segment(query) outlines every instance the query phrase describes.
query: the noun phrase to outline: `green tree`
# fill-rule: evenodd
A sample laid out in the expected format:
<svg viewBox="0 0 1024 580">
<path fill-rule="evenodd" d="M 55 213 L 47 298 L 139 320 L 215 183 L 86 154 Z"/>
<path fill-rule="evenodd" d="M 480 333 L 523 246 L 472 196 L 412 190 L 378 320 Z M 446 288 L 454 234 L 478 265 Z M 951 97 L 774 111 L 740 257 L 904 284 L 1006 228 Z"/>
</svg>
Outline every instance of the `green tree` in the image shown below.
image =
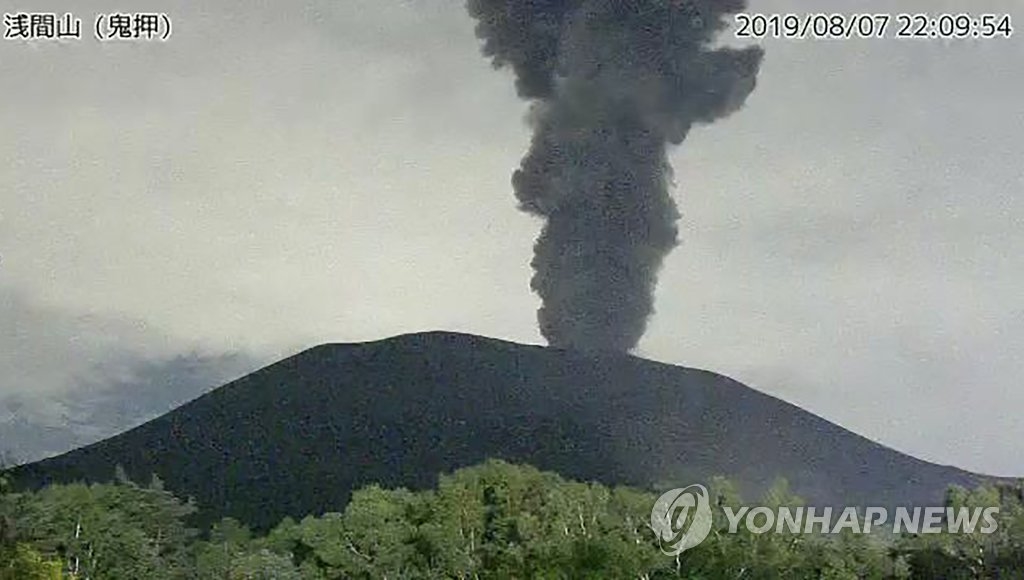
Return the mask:
<svg viewBox="0 0 1024 580">
<path fill-rule="evenodd" d="M 654 499 L 630 490 L 611 490 L 599 485 L 568 482 L 555 475 L 496 461 L 441 477 L 437 490 L 414 493 L 401 489 L 388 491 L 373 485 L 355 493 L 344 513 L 304 519 L 300 524 L 288 520 L 269 534 L 265 545 L 276 554 L 291 554 L 302 569 L 315 568 L 324 578 L 474 578 L 637 577 L 668 565 L 669 560 L 657 552 L 643 523 Z"/>
<path fill-rule="evenodd" d="M 288 556 L 274 553 L 267 549 L 261 549 L 254 552 L 242 553 L 233 560 L 227 577 L 231 580 L 303 580 L 303 575 Z"/>
<path fill-rule="evenodd" d="M 60 580 L 63 576 L 63 566 L 60 560 L 45 557 L 28 545 L 23 543 L 19 543 L 12 546 L 0 546 L 0 580 Z"/>
<path fill-rule="evenodd" d="M 11 494 L 5 501 L 13 516 L 21 538 L 43 553 L 58 554 L 66 561 L 69 570 L 83 576 L 130 580 L 136 578 L 155 579 L 187 577 L 190 566 L 188 546 L 194 532 L 186 527 L 182 520 L 196 508 L 181 502 L 165 491 L 141 487 L 128 482 L 115 485 L 101 484 L 54 485 L 32 493 Z"/>
<path fill-rule="evenodd" d="M 7 512 L 7 501 L 10 491 L 9 483 L 5 474 L 0 470 L 0 580 L 59 580 L 62 576 L 63 565 L 60 560 L 44 556 L 27 544 L 18 541 L 17 529 L 13 518 Z"/>
<path fill-rule="evenodd" d="M 998 528 L 992 533 L 981 533 L 980 526 L 972 533 L 955 533 L 921 534 L 900 538 L 894 550 L 907 561 L 912 579 L 940 577 L 954 580 L 988 578 L 1024 578 L 1024 482 L 1013 485 L 982 486 L 974 490 L 952 487 L 947 493 L 946 506 L 955 509 L 981 510 L 998 506 L 999 512 L 995 518 Z"/>
<path fill-rule="evenodd" d="M 145 488 L 132 482 L 121 468 L 113 484 L 52 485 L 37 491 L 11 492 L 0 474 L 0 580 L 61 579 L 63 569 L 70 577 L 94 579 L 296 580 L 365 579 L 633 578 L 643 580 L 740 578 L 753 580 L 786 579 L 1013 578 L 1024 577 L 1024 487 L 1019 485 L 950 490 L 946 501 L 953 508 L 999 507 L 998 530 L 991 534 L 932 534 L 899 538 L 851 533 L 816 535 L 787 532 L 752 533 L 742 525 L 732 534 L 724 517 L 716 517 L 707 540 L 675 558 L 665 556 L 648 524 L 656 492 L 571 481 L 533 467 L 491 461 L 440 476 L 436 489 L 415 492 L 372 485 L 357 491 L 342 512 L 284 520 L 264 537 L 255 537 L 244 523 L 228 518 L 214 525 L 204 541 L 184 523 L 197 508 L 172 496 L 155 476 Z M 719 477 L 708 486 L 716 512 L 725 505 L 735 510 L 744 505 L 734 486 Z M 757 506 L 799 508 L 802 504 L 782 480 L 757 502 Z"/>
</svg>

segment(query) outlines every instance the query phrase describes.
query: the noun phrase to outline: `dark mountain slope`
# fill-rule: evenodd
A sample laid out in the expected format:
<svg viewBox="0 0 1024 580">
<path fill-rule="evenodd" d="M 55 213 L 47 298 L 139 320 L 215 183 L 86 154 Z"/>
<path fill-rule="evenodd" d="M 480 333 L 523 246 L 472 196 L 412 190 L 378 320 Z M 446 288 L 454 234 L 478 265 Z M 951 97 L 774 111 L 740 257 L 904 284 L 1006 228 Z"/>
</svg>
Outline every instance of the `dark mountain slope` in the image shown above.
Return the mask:
<svg viewBox="0 0 1024 580">
<path fill-rule="evenodd" d="M 228 514 L 264 529 L 284 517 L 342 510 L 352 490 L 369 483 L 420 488 L 434 485 L 437 474 L 494 457 L 527 463 L 574 478 L 640 486 L 704 482 L 717 473 L 731 478 L 747 493 L 758 493 L 782 475 L 810 503 L 837 505 L 919 505 L 939 500 L 949 484 L 974 485 L 981 477 L 957 469 L 927 463 L 876 444 L 805 411 L 716 374 L 617 355 L 594 356 L 451 333 L 424 333 L 364 344 L 319 346 L 270 366 L 209 393 L 164 416 L 108 440 L 15 470 L 15 480 L 25 485 L 84 479 L 109 481 L 118 463 L 138 482 L 158 473 L 170 490 L 195 497 L 208 520 Z"/>
</svg>

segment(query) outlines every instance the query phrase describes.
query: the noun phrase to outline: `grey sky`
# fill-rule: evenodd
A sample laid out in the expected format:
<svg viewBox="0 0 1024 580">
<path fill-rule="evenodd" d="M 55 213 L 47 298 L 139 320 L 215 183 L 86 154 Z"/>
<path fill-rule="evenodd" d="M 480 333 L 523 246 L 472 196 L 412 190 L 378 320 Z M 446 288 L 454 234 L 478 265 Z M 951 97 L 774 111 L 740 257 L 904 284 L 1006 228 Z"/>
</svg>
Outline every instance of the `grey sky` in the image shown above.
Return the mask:
<svg viewBox="0 0 1024 580">
<path fill-rule="evenodd" d="M 169 43 L 17 43 L 1 40 L 0 189 L 0 395 L 63 392 L 117 371 L 124 356 L 161 361 L 185 352 L 244 353 L 264 362 L 324 341 L 356 341 L 439 327 L 538 344 L 529 263 L 538 223 L 515 210 L 509 179 L 530 137 L 508 71 L 495 72 L 479 53 L 471 22 L 457 0 L 345 0 L 329 2 L 132 2 L 131 10 L 168 12 L 176 27 Z M 1009 40 L 955 42 L 878 40 L 818 42 L 768 41 L 759 84 L 742 112 L 696 132 L 673 154 L 684 243 L 669 256 L 658 290 L 657 312 L 637 354 L 658 360 L 712 369 L 784 398 L 870 438 L 929 460 L 1002 475 L 1024 475 L 1024 455 L 1020 454 L 1024 331 L 1024 229 L 1021 197 L 1024 114 L 1024 4 L 1006 1 L 970 3 L 970 11 L 1010 12 L 1022 31 Z M 127 9 L 117 2 L 2 1 L 3 11 L 72 10 L 88 22 L 98 13 Z M 966 4 L 947 2 L 864 2 L 857 12 L 961 11 Z M 846 10 L 841 2 L 751 2 L 752 13 Z"/>
</svg>

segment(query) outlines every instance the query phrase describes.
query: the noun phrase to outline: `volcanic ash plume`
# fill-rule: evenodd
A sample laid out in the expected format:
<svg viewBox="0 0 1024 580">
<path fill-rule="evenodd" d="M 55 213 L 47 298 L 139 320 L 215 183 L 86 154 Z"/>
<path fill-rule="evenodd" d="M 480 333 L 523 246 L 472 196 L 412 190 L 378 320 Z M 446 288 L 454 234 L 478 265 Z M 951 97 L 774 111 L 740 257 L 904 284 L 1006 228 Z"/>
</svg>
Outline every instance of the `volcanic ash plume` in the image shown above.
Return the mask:
<svg viewBox="0 0 1024 580">
<path fill-rule="evenodd" d="M 662 260 L 677 243 L 679 213 L 669 193 L 670 169 L 666 153 L 668 144 L 681 144 L 694 122 L 707 123 L 738 110 L 753 89 L 762 54 L 759 49 L 710 48 L 711 39 L 728 24 L 726 17 L 744 8 L 746 0 L 468 0 L 468 11 L 478 22 L 476 31 L 495 67 L 511 66 L 517 76 L 518 95 L 534 102 L 530 120 L 535 130 L 531 147 L 511 181 L 522 210 L 546 219 L 535 245 L 533 288 L 543 300 L 538 316 L 541 332 L 551 345 L 583 350 L 630 351 L 639 342 L 653 308 L 653 290 Z"/>
</svg>

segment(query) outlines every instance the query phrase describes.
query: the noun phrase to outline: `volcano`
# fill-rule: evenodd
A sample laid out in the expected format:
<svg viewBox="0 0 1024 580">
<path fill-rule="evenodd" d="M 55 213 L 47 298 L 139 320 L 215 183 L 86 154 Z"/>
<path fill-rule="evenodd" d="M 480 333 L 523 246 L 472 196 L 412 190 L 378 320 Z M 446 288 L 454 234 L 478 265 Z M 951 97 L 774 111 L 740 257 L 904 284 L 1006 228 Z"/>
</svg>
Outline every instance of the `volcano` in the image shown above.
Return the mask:
<svg viewBox="0 0 1024 580">
<path fill-rule="evenodd" d="M 229 515 L 264 531 L 288 516 L 299 518 L 343 509 L 353 491 L 370 483 L 421 490 L 435 485 L 438 474 L 494 458 L 531 465 L 575 479 L 650 488 L 704 483 L 717 474 L 731 479 L 749 500 L 782 478 L 810 505 L 907 507 L 937 504 L 949 485 L 974 486 L 986 480 L 985 476 L 922 461 L 857 435 L 800 408 L 713 372 L 653 362 L 624 354 L 593 354 L 518 344 L 466 334 L 430 332 L 356 344 L 330 344 L 312 348 L 215 389 L 165 415 L 112 438 L 13 470 L 14 483 L 27 487 L 70 481 L 110 481 L 119 464 L 134 481 L 145 482 L 156 473 L 170 492 L 197 500 L 202 525 Z"/>
</svg>

